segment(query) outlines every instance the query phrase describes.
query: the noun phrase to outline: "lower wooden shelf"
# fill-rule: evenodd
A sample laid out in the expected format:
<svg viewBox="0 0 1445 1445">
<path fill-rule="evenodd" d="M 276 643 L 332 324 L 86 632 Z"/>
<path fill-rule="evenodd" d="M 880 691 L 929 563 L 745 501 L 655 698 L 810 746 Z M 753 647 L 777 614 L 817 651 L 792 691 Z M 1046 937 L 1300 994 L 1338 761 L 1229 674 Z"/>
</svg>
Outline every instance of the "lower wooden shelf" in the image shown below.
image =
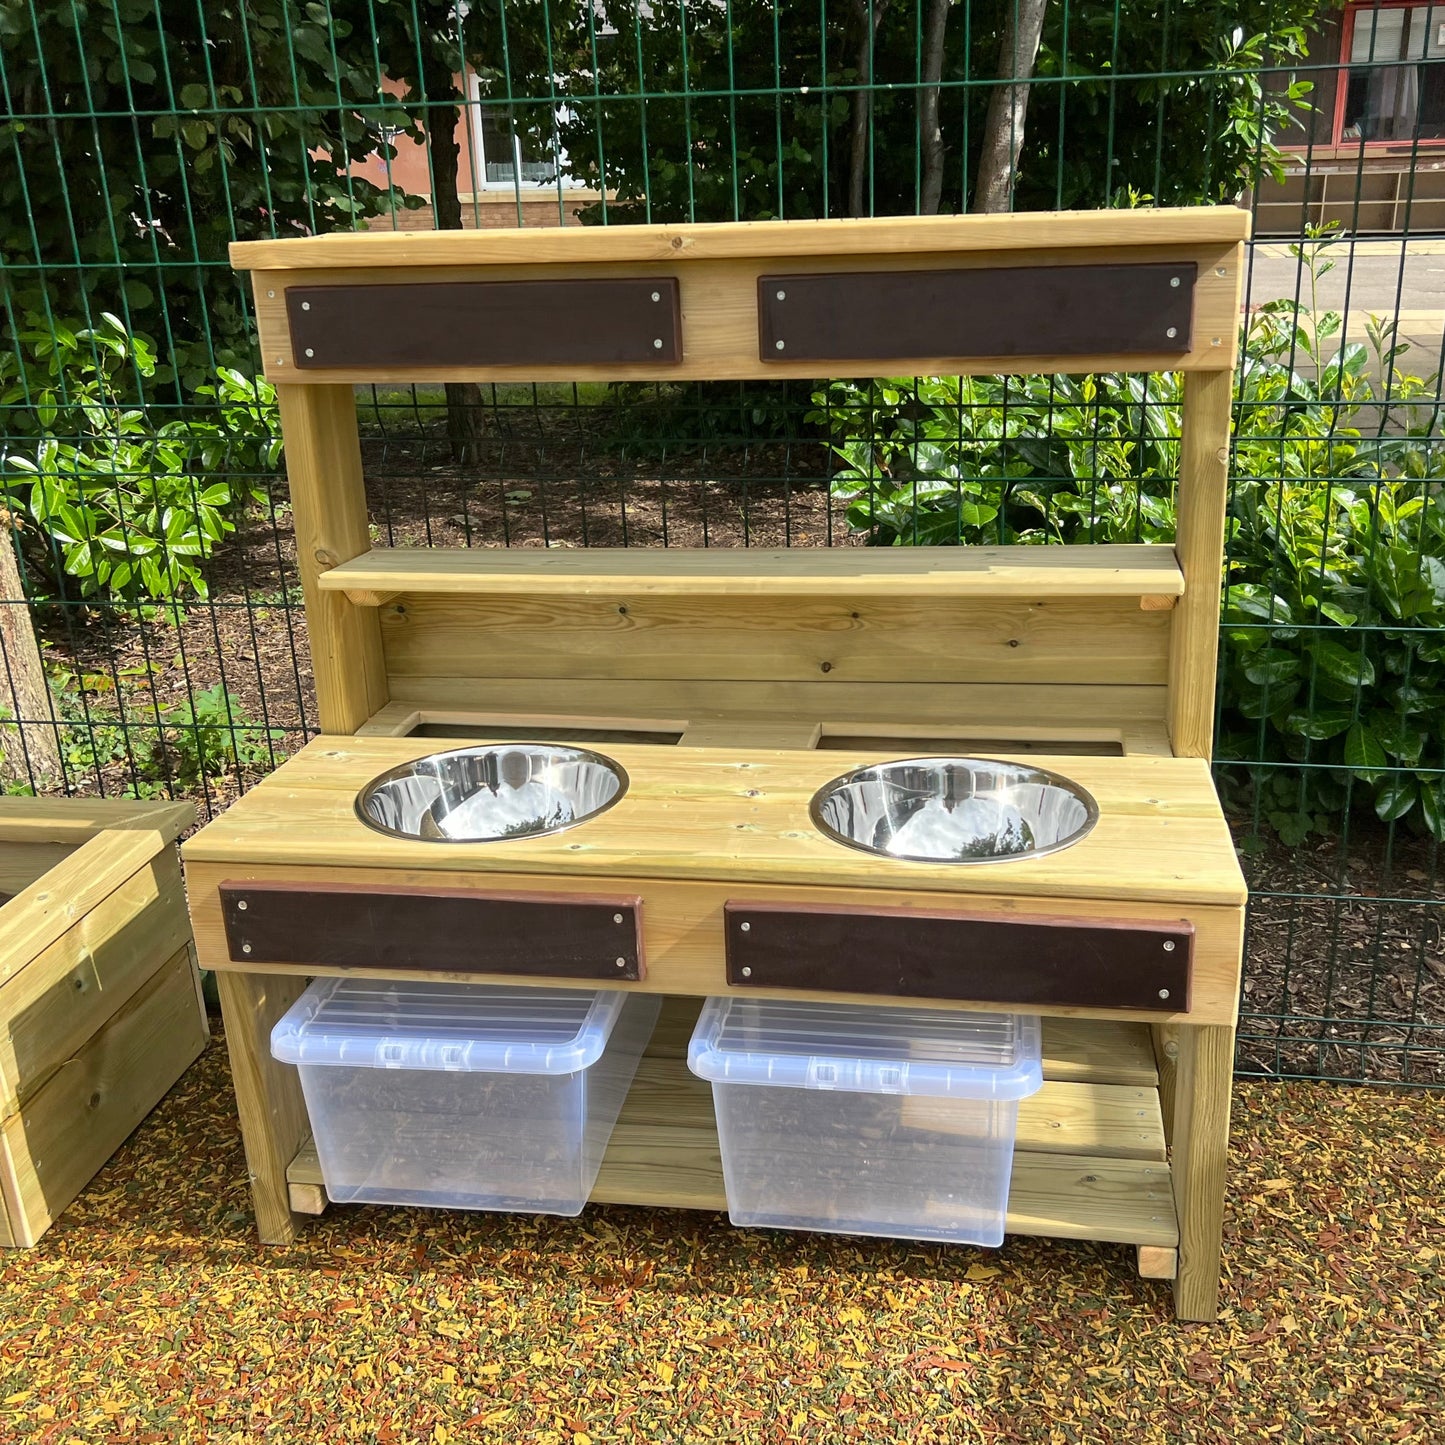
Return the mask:
<svg viewBox="0 0 1445 1445">
<path fill-rule="evenodd" d="M 1171 1273 L 1178 1234 L 1153 1052 L 1146 1025 L 1046 1018 L 1044 1033 L 1044 1087 L 1021 1104 L 1007 1220 L 1007 1232 L 1139 1245 L 1141 1273 Z M 622 1110 L 590 1198 L 592 1202 L 723 1210 L 726 1204 L 710 1086 L 687 1071 L 685 1050 L 702 1000 L 669 997 Z M 286 1172 L 292 1210 L 317 1215 L 327 1207 L 322 1174 L 314 1144 L 308 1136 Z"/>
</svg>

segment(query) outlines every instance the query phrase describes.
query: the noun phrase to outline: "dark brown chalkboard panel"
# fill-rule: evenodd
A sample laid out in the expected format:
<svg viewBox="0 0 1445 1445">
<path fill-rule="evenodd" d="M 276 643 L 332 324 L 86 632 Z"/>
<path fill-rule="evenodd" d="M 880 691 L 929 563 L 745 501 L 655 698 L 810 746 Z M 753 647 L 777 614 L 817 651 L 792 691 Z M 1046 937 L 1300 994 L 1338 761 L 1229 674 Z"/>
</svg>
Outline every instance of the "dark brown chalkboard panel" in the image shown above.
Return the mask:
<svg viewBox="0 0 1445 1445">
<path fill-rule="evenodd" d="M 640 924 L 640 898 L 604 898 L 551 894 L 533 897 L 455 890 L 373 888 L 362 885 L 304 885 L 227 881 L 219 889 L 229 957 L 237 964 L 293 964 L 299 969 L 331 967 L 488 974 L 581 980 L 636 981 L 643 976 Z"/>
<path fill-rule="evenodd" d="M 1020 1006 L 1126 1009 L 1174 1014 L 1188 1010 L 1193 928 L 1187 921 L 1148 923 L 1066 919 L 1004 918 L 926 911 L 764 904 L 730 901 L 725 908 L 728 983 L 735 988 L 760 987 L 942 1000 L 970 1000 Z"/>
<path fill-rule="evenodd" d="M 676 277 L 543 280 L 539 281 L 415 282 L 372 285 L 292 286 L 285 292 L 294 363 L 300 369 L 415 369 L 482 366 L 677 363 L 682 353 L 679 295 Z"/>
<path fill-rule="evenodd" d="M 762 361 L 835 361 L 919 358 L 1118 356 L 1184 354 L 1190 349 L 1196 264 L 1127 264 L 830 273 L 762 276 L 759 280 L 759 347 Z"/>
</svg>

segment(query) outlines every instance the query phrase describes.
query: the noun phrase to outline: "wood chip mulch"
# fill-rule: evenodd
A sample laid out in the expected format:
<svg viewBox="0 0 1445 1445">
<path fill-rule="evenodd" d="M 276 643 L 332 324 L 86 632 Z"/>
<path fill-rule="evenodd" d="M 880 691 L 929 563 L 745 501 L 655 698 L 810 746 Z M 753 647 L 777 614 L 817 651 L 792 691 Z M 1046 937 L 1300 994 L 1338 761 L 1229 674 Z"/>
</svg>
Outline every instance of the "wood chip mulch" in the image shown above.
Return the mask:
<svg viewBox="0 0 1445 1445">
<path fill-rule="evenodd" d="M 1439 1440 L 1445 1388 L 1444 1094 L 1245 1081 L 1237 1086 L 1224 1315 L 1215 1327 L 1176 1325 L 1165 1286 L 1137 1279 L 1125 1248 L 1017 1238 L 994 1252 L 735 1230 L 714 1214 L 591 1208 L 578 1220 L 334 1207 L 283 1251 L 256 1246 L 223 1046 L 216 1042 L 34 1251 L 0 1252 L 0 1440 L 65 1445 L 75 1442 L 327 1442 L 440 1445 L 474 1441 L 590 1445 L 621 1441 L 866 1442 L 1370 1442 Z"/>
</svg>

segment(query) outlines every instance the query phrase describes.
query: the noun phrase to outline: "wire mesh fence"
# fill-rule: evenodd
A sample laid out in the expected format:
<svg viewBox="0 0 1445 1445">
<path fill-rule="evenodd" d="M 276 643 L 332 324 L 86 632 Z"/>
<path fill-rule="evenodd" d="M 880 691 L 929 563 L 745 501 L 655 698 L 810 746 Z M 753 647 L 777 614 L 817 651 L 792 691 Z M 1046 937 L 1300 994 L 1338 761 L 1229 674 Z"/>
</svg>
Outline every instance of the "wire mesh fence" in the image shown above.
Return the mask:
<svg viewBox="0 0 1445 1445">
<path fill-rule="evenodd" d="M 1445 538 L 1439 370 L 1445 318 L 1445 4 L 1279 0 L 1252 4 L 887 0 L 796 6 L 737 0 L 700 4 L 238 0 L 0 0 L 0 497 L 15 545 L 0 550 L 0 777 L 8 789 L 190 796 L 214 813 L 301 744 L 313 728 L 310 670 L 273 400 L 254 348 L 250 297 L 225 258 L 229 240 L 339 229 L 586 224 L 1241 201 L 1256 214 L 1235 420 L 1216 771 L 1252 887 L 1238 1066 L 1254 1073 L 1445 1085 L 1445 980 L 1439 847 L 1445 832 Z M 1177 456 L 1179 379 L 1169 375 L 400 389 L 358 395 L 375 539 L 392 546 L 835 546 L 1168 540 Z"/>
</svg>

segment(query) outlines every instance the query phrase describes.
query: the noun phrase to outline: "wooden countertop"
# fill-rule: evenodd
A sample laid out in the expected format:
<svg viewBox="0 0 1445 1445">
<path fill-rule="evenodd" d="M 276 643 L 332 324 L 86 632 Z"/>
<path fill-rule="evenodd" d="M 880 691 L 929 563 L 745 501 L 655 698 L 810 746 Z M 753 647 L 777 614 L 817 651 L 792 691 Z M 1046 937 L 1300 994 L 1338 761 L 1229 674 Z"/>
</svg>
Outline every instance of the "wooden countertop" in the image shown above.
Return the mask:
<svg viewBox="0 0 1445 1445">
<path fill-rule="evenodd" d="M 880 858 L 837 844 L 815 830 L 807 811 L 814 791 L 842 772 L 898 754 L 616 745 L 605 749 L 631 776 L 627 795 L 607 812 L 573 829 L 542 838 L 454 844 L 394 840 L 362 824 L 354 814 L 354 796 L 374 776 L 406 760 L 448 748 L 437 739 L 330 737 L 316 739 L 182 847 L 187 861 L 244 865 L 323 865 L 486 873 L 710 880 L 1059 898 L 1092 898 L 1184 904 L 1243 905 L 1246 888 L 1206 763 L 1195 758 L 1031 756 L 1021 761 L 1068 776 L 1090 792 L 1099 805 L 1099 822 L 1083 841 L 1058 853 L 991 864 L 941 865 Z"/>
</svg>

